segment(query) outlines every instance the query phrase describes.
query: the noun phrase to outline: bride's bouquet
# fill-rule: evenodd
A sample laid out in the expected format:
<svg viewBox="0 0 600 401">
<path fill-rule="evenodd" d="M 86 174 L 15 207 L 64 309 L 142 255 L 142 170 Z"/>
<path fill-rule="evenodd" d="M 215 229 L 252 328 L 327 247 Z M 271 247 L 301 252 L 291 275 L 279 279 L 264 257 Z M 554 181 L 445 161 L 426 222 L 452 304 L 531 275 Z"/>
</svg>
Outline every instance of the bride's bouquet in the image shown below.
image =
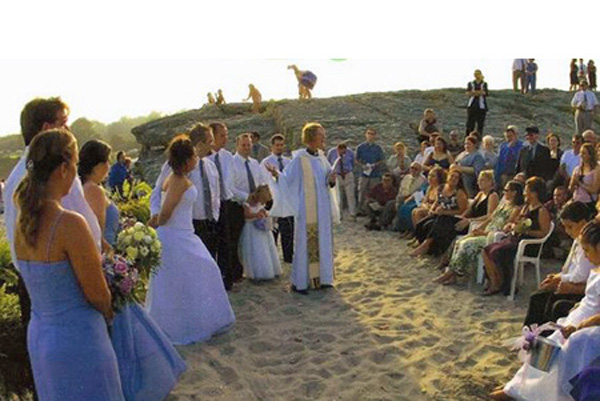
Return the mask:
<svg viewBox="0 0 600 401">
<path fill-rule="evenodd" d="M 136 302 L 136 290 L 139 279 L 139 273 L 133 264 L 123 257 L 118 255 L 103 255 L 102 264 L 105 277 L 112 296 L 112 307 L 115 312 L 119 311 L 128 303 Z"/>
<path fill-rule="evenodd" d="M 515 234 L 519 235 L 524 233 L 531 228 L 532 224 L 532 220 L 528 218 L 521 221 L 517 224 L 515 226 L 513 230 L 514 230 Z"/>
<path fill-rule="evenodd" d="M 135 265 L 138 270 L 144 277 L 148 277 L 152 273 L 156 273 L 157 269 L 160 264 L 162 246 L 154 229 L 139 222 L 136 223 L 120 232 L 117 238 L 116 251 L 126 257 L 129 261 Z"/>
</svg>

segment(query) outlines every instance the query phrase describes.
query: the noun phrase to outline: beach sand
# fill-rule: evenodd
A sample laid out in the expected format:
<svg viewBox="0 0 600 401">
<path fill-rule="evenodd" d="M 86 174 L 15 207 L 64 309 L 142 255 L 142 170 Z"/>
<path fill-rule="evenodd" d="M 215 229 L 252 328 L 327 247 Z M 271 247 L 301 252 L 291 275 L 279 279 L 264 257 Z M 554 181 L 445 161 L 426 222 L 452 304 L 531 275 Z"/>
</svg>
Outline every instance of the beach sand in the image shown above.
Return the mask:
<svg viewBox="0 0 600 401">
<path fill-rule="evenodd" d="M 486 400 L 490 389 L 510 379 L 520 364 L 514 352 L 510 352 L 503 344 L 505 340 L 519 335 L 527 304 L 527 295 L 535 287 L 533 271 L 526 271 L 526 284 L 512 303 L 502 296 L 482 297 L 478 284 L 446 287 L 430 282 L 436 275 L 437 259 L 408 257 L 409 247 L 392 232 L 366 232 L 360 220 L 338 225 L 334 232 L 336 277 L 335 289 L 312 291 L 308 297 L 289 292 L 288 278 L 290 266 L 285 266 L 283 278 L 258 285 L 245 280 L 230 296 L 237 319 L 236 326 L 229 332 L 204 343 L 178 348 L 189 367 L 167 400 L 216 400 L 220 401 L 253 400 L 379 400 Z M 556 270 L 560 264 L 553 262 L 544 266 Z"/>
</svg>

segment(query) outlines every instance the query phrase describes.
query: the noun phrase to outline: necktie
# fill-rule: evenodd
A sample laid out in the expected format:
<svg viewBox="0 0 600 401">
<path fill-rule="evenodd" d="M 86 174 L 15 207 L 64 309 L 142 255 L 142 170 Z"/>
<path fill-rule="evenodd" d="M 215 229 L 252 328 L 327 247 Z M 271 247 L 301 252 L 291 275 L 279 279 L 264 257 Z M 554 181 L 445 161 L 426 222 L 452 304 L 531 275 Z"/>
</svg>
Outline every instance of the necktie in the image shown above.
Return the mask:
<svg viewBox="0 0 600 401">
<path fill-rule="evenodd" d="M 245 162 L 245 166 L 248 180 L 249 188 L 249 192 L 252 193 L 255 191 L 256 187 L 254 179 L 251 172 L 249 164 L 249 160 L 246 160 Z"/>
<path fill-rule="evenodd" d="M 533 161 L 535 156 L 536 146 L 537 145 L 533 145 L 532 147 L 531 145 L 531 160 Z"/>
<path fill-rule="evenodd" d="M 343 180 L 345 177 L 345 173 L 343 161 L 343 156 L 339 156 L 339 163 L 340 169 L 339 167 L 340 173 L 340 175 Z"/>
<path fill-rule="evenodd" d="M 282 158 L 280 155 L 277 160 L 278 160 L 279 170 L 280 172 L 283 171 L 284 167 L 283 163 Z"/>
<path fill-rule="evenodd" d="M 203 161 L 204 160 L 200 159 L 200 171 L 202 180 L 204 200 L 204 208 L 206 219 L 210 220 L 214 220 L 212 208 L 212 197 L 209 180 L 208 181 L 208 176 L 204 167 Z"/>
<path fill-rule="evenodd" d="M 225 195 L 224 180 L 220 162 L 219 157 L 219 153 L 217 153 L 215 157 L 215 164 L 219 173 L 219 185 L 221 197 L 221 199 L 225 199 Z"/>
</svg>

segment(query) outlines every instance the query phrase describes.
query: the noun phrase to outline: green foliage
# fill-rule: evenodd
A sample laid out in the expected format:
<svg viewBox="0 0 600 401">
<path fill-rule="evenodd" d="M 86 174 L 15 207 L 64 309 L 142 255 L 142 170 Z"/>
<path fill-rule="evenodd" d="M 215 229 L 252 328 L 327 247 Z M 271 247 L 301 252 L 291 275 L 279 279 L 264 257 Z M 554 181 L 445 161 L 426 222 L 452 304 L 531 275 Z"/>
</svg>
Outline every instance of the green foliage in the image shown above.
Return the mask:
<svg viewBox="0 0 600 401">
<path fill-rule="evenodd" d="M 123 193 L 119 195 L 116 191 L 113 195 L 113 199 L 120 211 L 123 217 L 130 217 L 146 225 L 151 216 L 150 207 L 150 197 L 152 189 L 146 182 L 135 180 L 132 185 L 126 180 L 123 186 Z"/>
</svg>

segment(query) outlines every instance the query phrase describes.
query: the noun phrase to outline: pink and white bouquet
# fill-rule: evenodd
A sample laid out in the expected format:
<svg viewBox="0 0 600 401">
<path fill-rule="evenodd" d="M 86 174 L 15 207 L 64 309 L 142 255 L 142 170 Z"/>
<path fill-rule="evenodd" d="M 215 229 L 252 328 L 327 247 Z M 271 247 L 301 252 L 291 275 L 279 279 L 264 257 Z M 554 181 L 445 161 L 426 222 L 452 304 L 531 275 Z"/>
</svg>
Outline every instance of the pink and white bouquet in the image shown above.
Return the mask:
<svg viewBox="0 0 600 401">
<path fill-rule="evenodd" d="M 136 290 L 139 280 L 139 273 L 135 266 L 124 257 L 117 255 L 111 256 L 103 255 L 102 264 L 104 273 L 107 283 L 112 295 L 112 306 L 114 311 L 117 312 L 123 308 L 127 303 L 137 302 L 136 294 Z"/>
<path fill-rule="evenodd" d="M 139 272 L 146 278 L 151 274 L 156 272 L 160 262 L 162 247 L 155 230 L 151 227 L 147 226 L 140 222 L 137 222 L 131 226 L 122 230 L 117 237 L 117 242 L 115 247 L 116 251 L 124 256 L 130 262 L 135 265 Z"/>
</svg>

